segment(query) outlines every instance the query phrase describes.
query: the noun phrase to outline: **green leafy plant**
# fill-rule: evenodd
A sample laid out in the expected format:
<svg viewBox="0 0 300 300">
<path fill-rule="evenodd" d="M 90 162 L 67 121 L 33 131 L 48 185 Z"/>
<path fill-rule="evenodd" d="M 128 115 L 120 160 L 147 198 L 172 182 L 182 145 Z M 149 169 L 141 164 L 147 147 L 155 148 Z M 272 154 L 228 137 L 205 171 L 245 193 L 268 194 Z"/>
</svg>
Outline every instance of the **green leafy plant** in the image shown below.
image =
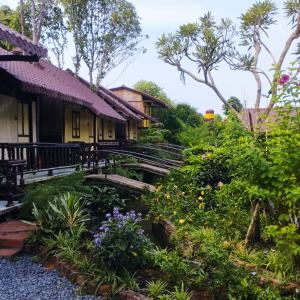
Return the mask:
<svg viewBox="0 0 300 300">
<path fill-rule="evenodd" d="M 150 125 L 149 128 L 144 129 L 141 133 L 141 137 L 139 138 L 139 142 L 142 143 L 154 143 L 152 144 L 158 143 L 162 143 L 165 141 L 165 137 L 169 132 L 168 130 L 164 129 L 164 125 L 161 123 L 154 123 Z"/>
<path fill-rule="evenodd" d="M 147 291 L 149 295 L 150 296 L 154 299 L 162 299 L 160 298 L 166 291 L 167 287 L 167 283 L 161 280 L 156 280 L 158 281 L 151 281 L 147 283 Z"/>
<path fill-rule="evenodd" d="M 295 268 L 293 258 L 291 255 L 287 255 L 286 253 L 282 253 L 279 251 L 273 250 L 269 251 L 267 255 L 267 259 L 266 268 L 274 272 L 279 280 L 281 280 L 285 278 L 294 271 Z"/>
<path fill-rule="evenodd" d="M 136 277 L 136 275 L 134 272 L 133 274 L 129 272 L 129 271 L 125 269 L 121 274 L 120 276 L 122 279 L 122 284 L 123 284 L 125 288 L 138 292 L 140 289 L 139 284 Z"/>
<path fill-rule="evenodd" d="M 151 251 L 151 256 L 153 260 L 154 265 L 158 266 L 162 271 L 167 273 L 170 277 L 170 281 L 174 283 L 176 283 L 181 282 L 182 278 L 186 277 L 190 277 L 191 272 L 189 264 L 181 257 L 177 251 L 173 250 L 169 251 L 165 249 L 161 249 L 157 248 L 153 251 Z"/>
<path fill-rule="evenodd" d="M 108 174 L 114 174 L 114 173 L 119 175 L 141 181 L 142 175 L 135 171 L 124 167 L 124 165 L 129 164 L 133 164 L 137 163 L 137 159 L 133 157 L 125 155 L 109 155 L 108 159 L 109 163 L 107 168 L 106 171 Z"/>
<path fill-rule="evenodd" d="M 37 209 L 45 209 L 48 205 L 57 196 L 61 194 L 66 192 L 75 193 L 81 196 L 86 195 L 93 195 L 93 191 L 91 187 L 85 184 L 85 176 L 84 172 L 76 172 L 74 174 L 50 180 L 44 183 L 33 184 L 26 187 L 26 193 L 24 198 L 22 207 L 20 211 L 20 218 L 27 220 L 33 220 L 34 216 L 32 215 L 33 209 L 33 203 Z"/>
<path fill-rule="evenodd" d="M 174 291 L 170 292 L 170 295 L 172 299 L 177 300 L 191 300 L 192 298 L 192 293 L 185 289 L 183 282 L 180 287 L 176 286 Z"/>
<path fill-rule="evenodd" d="M 84 198 L 87 202 L 87 207 L 91 215 L 98 219 L 103 216 L 104 213 L 109 212 L 115 207 L 124 208 L 126 204 L 126 199 L 120 197 L 120 196 L 116 189 L 111 187 L 103 186 L 92 186 L 93 193 L 91 194 L 84 195 Z"/>
<path fill-rule="evenodd" d="M 53 198 L 55 199 L 44 208 L 37 208 L 34 204 L 33 214 L 37 222 L 38 227 L 43 231 L 49 233 L 53 232 L 54 233 L 65 230 L 72 230 L 81 226 L 84 226 L 89 220 L 89 216 L 85 208 L 85 201 L 80 197 L 76 194 L 67 192 L 60 196 Z"/>
</svg>

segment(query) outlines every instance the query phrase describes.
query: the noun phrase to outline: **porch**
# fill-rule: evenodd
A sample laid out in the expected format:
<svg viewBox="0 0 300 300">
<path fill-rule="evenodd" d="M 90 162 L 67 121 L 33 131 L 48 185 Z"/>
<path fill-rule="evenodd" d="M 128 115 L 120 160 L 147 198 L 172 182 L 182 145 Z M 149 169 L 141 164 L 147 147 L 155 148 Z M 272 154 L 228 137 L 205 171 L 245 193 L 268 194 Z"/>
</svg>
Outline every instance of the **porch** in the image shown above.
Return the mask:
<svg viewBox="0 0 300 300">
<path fill-rule="evenodd" d="M 24 194 L 23 189 L 25 185 L 39 182 L 71 174 L 80 169 L 87 171 L 92 171 L 106 164 L 99 155 L 96 157 L 94 153 L 98 153 L 102 150 L 115 149 L 120 149 L 125 141 L 103 141 L 98 143 L 67 143 L 63 144 L 53 143 L 0 143 L 0 214 L 8 213 L 14 208 L 19 207 L 18 201 Z"/>
<path fill-rule="evenodd" d="M 101 170 L 107 168 L 111 163 L 115 171 L 118 156 L 131 157 L 137 160 L 138 164 L 145 164 L 147 168 L 143 167 L 142 169 L 156 174 L 158 170 L 163 170 L 164 174 L 158 174 L 163 176 L 169 173 L 169 169 L 176 169 L 180 167 L 182 162 L 182 154 L 164 149 L 159 145 L 153 146 L 133 145 L 127 140 L 119 140 L 117 141 L 104 141 L 96 143 L 86 143 L 82 142 L 72 143 L 0 143 L 0 215 L 6 214 L 20 207 L 18 200 L 22 198 L 24 194 L 24 186 L 26 185 L 45 181 L 59 177 L 69 175 L 79 170 L 84 170 L 86 173 L 95 174 L 103 173 Z M 129 168 L 133 166 L 123 166 Z"/>
</svg>

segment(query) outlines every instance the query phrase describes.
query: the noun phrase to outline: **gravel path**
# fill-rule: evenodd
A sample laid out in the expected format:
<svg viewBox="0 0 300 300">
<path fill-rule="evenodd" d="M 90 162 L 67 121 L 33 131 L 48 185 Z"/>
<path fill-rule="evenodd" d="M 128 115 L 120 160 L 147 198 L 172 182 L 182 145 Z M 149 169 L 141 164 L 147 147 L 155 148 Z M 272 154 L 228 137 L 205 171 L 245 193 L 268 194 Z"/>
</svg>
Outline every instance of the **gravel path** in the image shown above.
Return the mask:
<svg viewBox="0 0 300 300">
<path fill-rule="evenodd" d="M 30 256 L 23 256 L 14 261 L 0 259 L 0 299 L 3 300 L 91 300 L 100 299 L 99 297 L 87 296 L 77 296 L 75 292 L 75 287 L 67 279 L 60 277 L 57 271 L 48 271 L 40 264 L 33 262 Z"/>
</svg>

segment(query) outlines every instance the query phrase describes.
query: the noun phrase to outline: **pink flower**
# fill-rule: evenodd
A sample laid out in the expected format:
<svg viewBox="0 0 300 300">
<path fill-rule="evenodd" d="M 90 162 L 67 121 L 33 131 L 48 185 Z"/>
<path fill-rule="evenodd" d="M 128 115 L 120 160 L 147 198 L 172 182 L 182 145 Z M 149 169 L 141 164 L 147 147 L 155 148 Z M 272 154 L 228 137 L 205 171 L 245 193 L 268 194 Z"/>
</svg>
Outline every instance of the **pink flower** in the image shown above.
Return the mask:
<svg viewBox="0 0 300 300">
<path fill-rule="evenodd" d="M 290 80 L 290 76 L 286 74 L 283 74 L 279 80 L 279 84 L 281 85 L 285 85 Z"/>
</svg>

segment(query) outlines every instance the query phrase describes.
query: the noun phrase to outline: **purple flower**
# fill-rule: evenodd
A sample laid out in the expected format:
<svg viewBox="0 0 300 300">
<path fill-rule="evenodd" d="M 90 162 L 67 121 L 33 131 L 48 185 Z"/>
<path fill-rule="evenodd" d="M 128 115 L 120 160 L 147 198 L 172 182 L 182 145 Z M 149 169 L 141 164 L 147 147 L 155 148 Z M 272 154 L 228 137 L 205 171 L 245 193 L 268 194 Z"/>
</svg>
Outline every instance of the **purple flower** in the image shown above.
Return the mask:
<svg viewBox="0 0 300 300">
<path fill-rule="evenodd" d="M 284 74 L 280 77 L 279 82 L 280 85 L 285 85 L 290 80 L 290 76 L 286 74 Z"/>
<path fill-rule="evenodd" d="M 112 214 L 105 214 L 106 219 L 98 229 L 100 231 L 94 235 L 94 242 L 97 248 L 104 247 L 107 239 L 117 233 L 118 234 L 130 230 L 130 231 L 134 230 L 137 237 L 138 237 L 144 240 L 145 236 L 144 237 L 144 232 L 140 227 L 139 229 L 138 223 L 142 221 L 142 216 L 139 212 L 138 214 L 133 210 L 130 211 L 123 214 L 118 207 L 115 207 Z M 132 227 L 133 225 L 137 225 L 137 227 Z"/>
</svg>

